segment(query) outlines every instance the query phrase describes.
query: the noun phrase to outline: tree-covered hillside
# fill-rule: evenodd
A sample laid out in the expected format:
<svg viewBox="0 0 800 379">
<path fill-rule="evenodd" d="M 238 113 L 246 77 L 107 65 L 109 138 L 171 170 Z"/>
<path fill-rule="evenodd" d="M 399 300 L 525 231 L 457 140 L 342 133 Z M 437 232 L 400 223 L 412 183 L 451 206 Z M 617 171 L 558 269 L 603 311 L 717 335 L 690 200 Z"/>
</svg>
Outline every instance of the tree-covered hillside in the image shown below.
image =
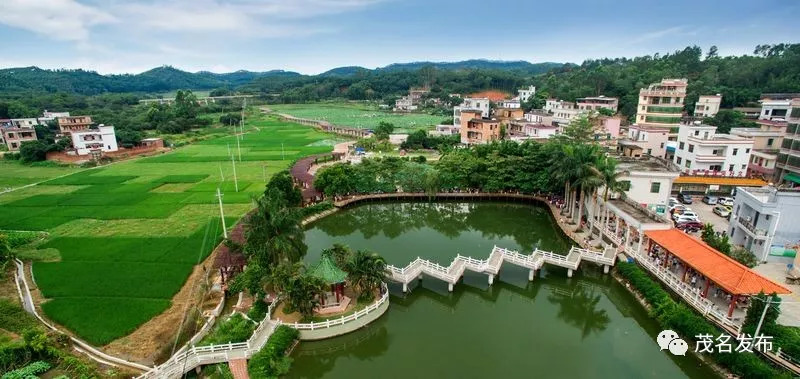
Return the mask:
<svg viewBox="0 0 800 379">
<path fill-rule="evenodd" d="M 284 77 L 301 76 L 297 73 L 277 70 L 265 72 L 256 72 L 242 71 L 220 74 L 208 72 L 189 73 L 169 66 L 162 66 L 139 74 L 101 75 L 94 71 L 76 70 L 46 70 L 35 67 L 0 69 L 0 93 L 25 92 L 62 92 L 86 95 L 94 95 L 106 93 L 145 92 L 150 93 L 164 92 L 180 89 L 210 89 L 222 87 L 237 87 L 260 77 Z"/>
</svg>

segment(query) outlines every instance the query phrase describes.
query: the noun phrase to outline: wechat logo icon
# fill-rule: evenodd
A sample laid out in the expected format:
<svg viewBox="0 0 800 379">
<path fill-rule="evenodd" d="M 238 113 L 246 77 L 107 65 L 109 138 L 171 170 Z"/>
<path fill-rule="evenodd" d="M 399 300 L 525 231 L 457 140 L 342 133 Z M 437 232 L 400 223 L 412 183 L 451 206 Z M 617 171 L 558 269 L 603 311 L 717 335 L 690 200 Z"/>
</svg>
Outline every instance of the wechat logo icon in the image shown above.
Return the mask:
<svg viewBox="0 0 800 379">
<path fill-rule="evenodd" d="M 674 355 L 679 356 L 684 356 L 688 350 L 688 344 L 682 339 L 678 338 L 677 333 L 671 330 L 664 330 L 659 333 L 656 339 L 661 351 L 668 350 Z"/>
</svg>

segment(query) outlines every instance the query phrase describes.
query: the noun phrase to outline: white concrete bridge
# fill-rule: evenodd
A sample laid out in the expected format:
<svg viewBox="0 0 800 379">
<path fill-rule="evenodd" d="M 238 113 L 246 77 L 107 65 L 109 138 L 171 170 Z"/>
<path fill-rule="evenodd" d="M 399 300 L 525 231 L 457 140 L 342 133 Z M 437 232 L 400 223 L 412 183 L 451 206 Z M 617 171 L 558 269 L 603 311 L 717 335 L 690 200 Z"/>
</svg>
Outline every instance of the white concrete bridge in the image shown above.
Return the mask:
<svg viewBox="0 0 800 379">
<path fill-rule="evenodd" d="M 610 249 L 600 252 L 574 247 L 570 249 L 567 255 L 562 255 L 537 249 L 528 256 L 515 251 L 494 246 L 491 253 L 487 259 L 482 260 L 459 255 L 446 267 L 434 262 L 419 257 L 402 268 L 387 264 L 386 271 L 386 279 L 403 284 L 403 292 L 407 292 L 409 283 L 425 274 L 447 282 L 449 291 L 453 291 L 453 286 L 458 282 L 467 270 L 488 275 L 488 283 L 492 284 L 503 263 L 506 262 L 529 269 L 529 280 L 533 280 L 536 271 L 546 263 L 566 268 L 568 277 L 572 276 L 573 270 L 577 269 L 583 259 L 604 266 L 604 273 L 608 273 L 609 267 L 614 265 L 615 259 L 615 251 Z"/>
</svg>

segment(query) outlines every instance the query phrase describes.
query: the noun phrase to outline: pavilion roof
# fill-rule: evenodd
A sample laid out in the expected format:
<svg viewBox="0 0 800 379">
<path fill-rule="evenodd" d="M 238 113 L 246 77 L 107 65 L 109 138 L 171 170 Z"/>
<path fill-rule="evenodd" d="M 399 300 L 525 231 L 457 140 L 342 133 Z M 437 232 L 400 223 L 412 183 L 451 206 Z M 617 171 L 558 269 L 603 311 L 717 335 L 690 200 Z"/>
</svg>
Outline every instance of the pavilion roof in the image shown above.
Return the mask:
<svg viewBox="0 0 800 379">
<path fill-rule="evenodd" d="M 323 254 L 318 262 L 314 266 L 310 267 L 308 273 L 313 276 L 323 279 L 328 284 L 332 284 L 341 283 L 345 281 L 347 277 L 347 273 L 340 269 L 329 254 Z"/>
<path fill-rule="evenodd" d="M 784 294 L 792 292 L 781 285 L 775 283 L 713 248 L 702 241 L 674 228 L 666 230 L 651 230 L 645 231 L 645 235 L 653 241 L 711 280 L 726 291 L 735 295 L 753 295 L 762 292 L 769 294 L 773 293 Z"/>
</svg>

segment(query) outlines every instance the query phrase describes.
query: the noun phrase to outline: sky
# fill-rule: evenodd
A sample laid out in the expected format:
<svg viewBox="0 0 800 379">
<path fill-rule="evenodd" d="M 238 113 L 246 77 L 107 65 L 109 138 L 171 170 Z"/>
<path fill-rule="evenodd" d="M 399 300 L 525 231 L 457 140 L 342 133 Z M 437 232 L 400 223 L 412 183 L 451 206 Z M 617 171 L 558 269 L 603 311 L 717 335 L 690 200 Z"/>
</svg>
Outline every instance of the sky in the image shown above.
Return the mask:
<svg viewBox="0 0 800 379">
<path fill-rule="evenodd" d="M 0 0 L 0 68 L 31 66 L 46 68 L 80 68 L 105 73 L 137 73 L 166 64 L 188 71 L 229 72 L 239 70 L 262 71 L 281 69 L 314 75 L 339 66 L 379 67 L 398 62 L 431 61 L 455 61 L 469 59 L 516 60 L 582 63 L 584 59 L 662 54 L 696 44 L 705 50 L 716 44 L 721 55 L 751 54 L 757 44 L 800 41 L 800 0 L 692 0 L 646 1 L 612 0 L 528 1 L 427 0 Z"/>
</svg>

